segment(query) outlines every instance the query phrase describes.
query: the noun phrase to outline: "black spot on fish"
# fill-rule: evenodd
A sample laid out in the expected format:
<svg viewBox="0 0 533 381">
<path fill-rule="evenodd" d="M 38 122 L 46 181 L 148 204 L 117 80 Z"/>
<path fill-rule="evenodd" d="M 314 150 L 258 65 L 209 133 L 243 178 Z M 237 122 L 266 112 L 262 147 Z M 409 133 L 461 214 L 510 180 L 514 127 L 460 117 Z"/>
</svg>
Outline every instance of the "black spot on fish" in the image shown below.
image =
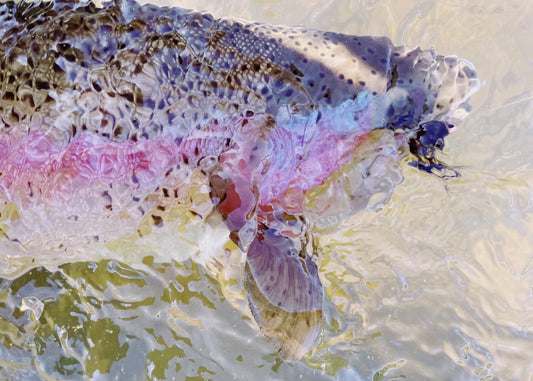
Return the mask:
<svg viewBox="0 0 533 381">
<path fill-rule="evenodd" d="M 291 63 L 290 65 L 290 69 L 293 74 L 298 77 L 303 77 L 304 75 L 295 65 Z"/>
<path fill-rule="evenodd" d="M 151 215 L 154 225 L 159 226 L 162 224 L 163 220 L 161 216 L 153 215 Z"/>
<path fill-rule="evenodd" d="M 390 83 L 387 89 L 388 90 L 396 86 L 398 79 L 399 75 L 397 66 L 394 66 L 394 67 L 391 73 Z M 396 52 L 395 54 L 397 54 Z"/>
<path fill-rule="evenodd" d="M 63 70 L 55 61 L 52 66 L 53 71 L 57 73 L 62 73 L 63 71 Z"/>
<path fill-rule="evenodd" d="M 134 100 L 134 95 L 131 93 L 124 93 L 119 95 L 121 95 L 121 96 L 130 102 L 133 102 Z"/>
</svg>

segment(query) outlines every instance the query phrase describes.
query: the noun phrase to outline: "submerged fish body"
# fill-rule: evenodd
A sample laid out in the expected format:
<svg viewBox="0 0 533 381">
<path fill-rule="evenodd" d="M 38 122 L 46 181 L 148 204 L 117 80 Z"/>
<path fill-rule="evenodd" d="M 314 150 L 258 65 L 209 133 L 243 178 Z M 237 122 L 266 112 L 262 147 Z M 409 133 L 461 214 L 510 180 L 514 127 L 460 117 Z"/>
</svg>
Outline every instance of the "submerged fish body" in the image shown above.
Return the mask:
<svg viewBox="0 0 533 381">
<path fill-rule="evenodd" d="M 416 166 L 432 173 L 447 170 L 434 156 L 435 149 L 442 149 L 444 135 L 469 112 L 468 99 L 480 84 L 472 65 L 456 57 L 437 56 L 433 51 L 395 47 L 388 38 L 359 37 L 295 27 L 275 26 L 232 19 L 217 19 L 208 14 L 175 8 L 162 8 L 126 1 L 106 4 L 56 2 L 8 3 L 0 5 L 0 134 L 0 198 L 3 202 L 1 233 L 6 240 L 25 245 L 42 225 L 49 226 L 56 238 L 77 236 L 109 240 L 133 228 L 151 210 L 164 210 L 163 199 L 178 198 L 191 191 L 191 177 L 201 176 L 212 207 L 194 209 L 197 214 L 219 213 L 229 229 L 231 239 L 247 252 L 245 275 L 251 310 L 260 327 L 287 359 L 299 359 L 309 350 L 318 335 L 322 311 L 323 292 L 313 254 L 312 227 L 325 227 L 365 207 L 374 193 L 389 193 L 402 180 L 397 163 L 410 152 Z M 162 217 L 152 213 L 155 226 L 164 222 Z M 137 221 L 130 225 L 121 223 L 127 219 Z M 32 221 L 45 218 L 41 225 Z"/>
</svg>

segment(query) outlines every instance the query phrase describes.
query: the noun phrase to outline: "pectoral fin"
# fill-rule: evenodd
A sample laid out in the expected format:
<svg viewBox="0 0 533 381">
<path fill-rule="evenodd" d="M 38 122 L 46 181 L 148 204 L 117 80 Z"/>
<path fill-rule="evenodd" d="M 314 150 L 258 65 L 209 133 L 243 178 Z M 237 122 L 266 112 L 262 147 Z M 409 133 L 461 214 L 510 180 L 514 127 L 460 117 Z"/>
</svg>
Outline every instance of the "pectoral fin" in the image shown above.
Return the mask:
<svg viewBox="0 0 533 381">
<path fill-rule="evenodd" d="M 294 361 L 300 359 L 312 347 L 319 333 L 322 316 L 323 288 L 318 276 L 318 269 L 310 255 L 305 252 L 305 248 L 301 250 L 297 249 L 295 240 L 279 234 L 272 230 L 259 230 L 256 237 L 249 247 L 245 269 L 246 275 L 245 286 L 247 290 L 250 308 L 263 333 L 276 347 L 284 359 Z"/>
</svg>

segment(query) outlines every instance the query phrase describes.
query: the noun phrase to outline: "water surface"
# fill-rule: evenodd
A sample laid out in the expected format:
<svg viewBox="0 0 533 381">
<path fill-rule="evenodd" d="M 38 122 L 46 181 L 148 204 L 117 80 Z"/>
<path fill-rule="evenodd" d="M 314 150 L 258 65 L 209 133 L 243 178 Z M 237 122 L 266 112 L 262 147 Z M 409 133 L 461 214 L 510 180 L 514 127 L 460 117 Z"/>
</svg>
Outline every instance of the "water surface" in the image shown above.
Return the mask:
<svg viewBox="0 0 533 381">
<path fill-rule="evenodd" d="M 404 180 L 388 203 L 372 206 L 319 237 L 320 271 L 327 297 L 323 330 L 315 349 L 299 363 L 284 363 L 260 333 L 247 308 L 241 280 L 242 254 L 228 241 L 224 230 L 211 231 L 189 215 L 188 224 L 170 223 L 149 232 L 142 242 L 129 243 L 127 239 L 108 245 L 95 245 L 81 254 L 65 253 L 54 258 L 14 259 L 2 265 L 0 289 L 0 379 L 63 379 L 292 380 L 533 380 L 533 149 L 533 49 L 533 3 L 526 1 L 323 1 L 236 1 L 216 3 L 192 0 L 171 2 L 178 6 L 212 11 L 217 16 L 231 16 L 271 23 L 305 26 L 358 35 L 387 35 L 397 45 L 432 47 L 440 54 L 456 54 L 474 63 L 484 86 L 472 99 L 473 112 L 448 139 L 442 159 L 460 170 L 460 178 L 443 180 L 403 165 Z M 14 250 L 12 243 L 0 241 L 2 253 Z"/>
</svg>

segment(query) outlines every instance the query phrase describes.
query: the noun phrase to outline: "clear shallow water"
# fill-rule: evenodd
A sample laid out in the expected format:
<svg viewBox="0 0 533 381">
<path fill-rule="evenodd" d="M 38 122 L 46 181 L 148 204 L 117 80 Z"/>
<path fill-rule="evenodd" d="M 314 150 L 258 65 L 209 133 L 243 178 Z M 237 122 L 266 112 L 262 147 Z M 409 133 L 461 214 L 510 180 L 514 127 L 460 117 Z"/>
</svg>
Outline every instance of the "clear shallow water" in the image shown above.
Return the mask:
<svg viewBox="0 0 533 381">
<path fill-rule="evenodd" d="M 187 233 L 176 234 L 177 224 L 152 231 L 143 243 L 120 242 L 111 247 L 92 246 L 93 250 L 70 258 L 36 258 L 34 263 L 21 263 L 18 258 L 4 265 L 0 296 L 0 374 L 7 379 L 218 379 L 396 380 L 531 380 L 533 376 L 533 313 L 532 170 L 533 52 L 531 46 L 533 7 L 528 1 L 506 2 L 479 1 L 459 2 L 338 1 L 292 2 L 273 1 L 220 3 L 215 8 L 208 2 L 178 2 L 180 6 L 214 11 L 217 16 L 229 15 L 272 23 L 307 26 L 353 34 L 389 35 L 395 44 L 434 46 L 439 54 L 456 54 L 473 62 L 484 85 L 472 99 L 473 111 L 457 131 L 448 138 L 444 161 L 460 167 L 461 178 L 444 181 L 404 165 L 404 182 L 397 188 L 391 201 L 380 207 L 354 215 L 341 229 L 319 236 L 321 278 L 328 296 L 322 333 L 316 349 L 300 363 L 283 363 L 260 333 L 247 311 L 240 276 L 242 259 L 239 252 L 222 238 L 205 240 L 205 229 L 199 224 L 187 225 Z M 0 249 L 4 252 L 14 249 L 2 241 Z"/>
</svg>

